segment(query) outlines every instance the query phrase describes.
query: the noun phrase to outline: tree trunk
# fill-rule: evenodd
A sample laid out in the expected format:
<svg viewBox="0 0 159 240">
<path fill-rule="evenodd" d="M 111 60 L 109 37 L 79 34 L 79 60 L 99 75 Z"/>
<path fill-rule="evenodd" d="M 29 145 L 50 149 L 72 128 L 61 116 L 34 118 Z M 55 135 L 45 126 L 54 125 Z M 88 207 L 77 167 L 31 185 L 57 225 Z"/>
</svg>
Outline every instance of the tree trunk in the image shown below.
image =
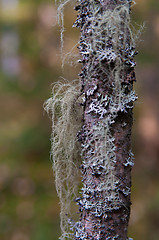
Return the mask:
<svg viewBox="0 0 159 240">
<path fill-rule="evenodd" d="M 127 236 L 131 202 L 130 199 L 131 175 L 131 168 L 133 165 L 133 155 L 131 152 L 131 131 L 133 118 L 132 115 L 133 102 L 137 99 L 133 90 L 133 82 L 135 78 L 134 68 L 135 64 L 133 58 L 136 53 L 134 49 L 134 44 L 129 24 L 129 20 L 131 1 L 127 0 L 122 1 L 118 0 L 105 0 L 101 1 L 97 0 L 88 1 L 84 0 L 78 0 L 79 4 L 76 8 L 79 14 L 75 25 L 81 29 L 80 49 L 82 68 L 80 75 L 82 84 L 83 102 L 84 107 L 83 126 L 78 135 L 78 140 L 81 141 L 82 149 L 82 176 L 83 180 L 82 197 L 77 200 L 81 214 L 79 222 L 76 222 L 74 239 L 111 239 L 126 240 Z"/>
</svg>

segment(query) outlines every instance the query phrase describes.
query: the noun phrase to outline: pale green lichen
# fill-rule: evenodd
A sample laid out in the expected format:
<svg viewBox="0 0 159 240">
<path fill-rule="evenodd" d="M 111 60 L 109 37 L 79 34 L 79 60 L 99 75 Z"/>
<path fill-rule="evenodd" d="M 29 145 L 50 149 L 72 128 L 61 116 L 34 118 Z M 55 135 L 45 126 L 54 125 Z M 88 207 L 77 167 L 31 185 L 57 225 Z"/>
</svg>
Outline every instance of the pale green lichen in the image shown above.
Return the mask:
<svg viewBox="0 0 159 240">
<path fill-rule="evenodd" d="M 68 238 L 69 234 L 68 219 L 71 218 L 71 203 L 77 195 L 77 191 L 79 170 L 80 161 L 79 152 L 79 147 L 77 142 L 76 135 L 80 128 L 82 123 L 82 115 L 81 106 L 79 100 L 80 96 L 80 86 L 78 80 L 71 83 L 66 83 L 58 82 L 53 86 L 52 97 L 45 102 L 44 109 L 49 113 L 51 113 L 52 119 L 52 135 L 51 140 L 52 144 L 51 153 L 57 193 L 60 200 L 61 214 L 60 212 L 61 222 L 61 228 L 63 235 L 60 239 L 65 239 L 66 235 Z"/>
<path fill-rule="evenodd" d="M 60 31 L 61 47 L 61 53 L 63 56 L 62 50 L 63 52 L 64 42 L 64 34 L 65 30 L 64 23 L 64 10 L 67 5 L 73 3 L 74 5 L 76 1 L 77 2 L 76 0 L 58 0 L 60 1 L 55 0 L 55 3 L 58 4 L 57 11 L 57 22 L 60 27 Z"/>
</svg>

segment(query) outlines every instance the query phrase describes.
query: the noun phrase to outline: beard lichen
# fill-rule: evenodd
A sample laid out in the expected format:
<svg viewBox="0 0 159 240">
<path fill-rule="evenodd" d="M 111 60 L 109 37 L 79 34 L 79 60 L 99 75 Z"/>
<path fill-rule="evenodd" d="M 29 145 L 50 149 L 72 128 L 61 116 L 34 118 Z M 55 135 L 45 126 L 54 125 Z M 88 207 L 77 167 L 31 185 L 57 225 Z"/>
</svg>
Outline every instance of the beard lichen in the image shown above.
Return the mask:
<svg viewBox="0 0 159 240">
<path fill-rule="evenodd" d="M 94 216 L 98 218 L 102 216 L 106 219 L 109 211 L 117 210 L 124 205 L 119 195 L 119 190 L 126 196 L 130 195 L 130 187 L 124 188 L 120 185 L 119 179 L 115 176 L 116 154 L 115 138 L 112 133 L 112 128 L 119 113 L 126 113 L 133 108 L 133 103 L 137 98 L 132 88 L 132 82 L 135 81 L 134 71 L 135 61 L 134 63 L 136 36 L 131 32 L 130 21 L 130 4 L 135 1 L 124 0 L 115 8 L 104 9 L 103 0 L 92 0 L 88 1 L 78 0 L 79 5 L 75 8 L 79 13 L 74 26 L 79 27 L 82 33 L 79 43 L 79 49 L 82 57 L 80 61 L 84 66 L 80 75 L 81 79 L 71 83 L 56 83 L 54 87 L 52 97 L 45 103 L 45 110 L 52 113 L 52 144 L 51 153 L 53 161 L 53 167 L 57 192 L 60 200 L 61 211 L 60 215 L 61 219 L 61 227 L 62 235 L 59 239 L 89 239 L 86 230 L 81 221 L 74 223 L 75 235 L 69 231 L 69 224 L 71 216 L 71 203 L 77 196 L 79 169 L 81 165 L 79 154 L 82 158 L 82 175 L 89 169 L 91 169 L 92 175 L 103 176 L 98 186 L 95 187 L 92 183 L 92 178 L 84 179 L 82 189 L 82 196 L 78 201 L 80 208 L 91 212 Z M 64 26 L 63 13 L 65 5 L 72 0 L 65 0 L 60 2 L 58 9 L 58 21 L 61 27 L 61 46 L 63 49 L 63 40 Z M 127 158 L 123 164 L 126 167 L 133 167 L 133 154 L 129 151 Z M 98 118 L 94 122 L 91 131 L 85 127 L 86 118 Z M 108 91 L 102 92 L 99 85 L 100 80 L 103 85 L 107 85 Z M 100 239 L 100 233 L 96 232 L 93 239 Z M 117 235 L 112 238 L 107 237 L 106 239 L 119 239 L 121 238 Z M 81 88 L 83 91 L 83 103 L 81 103 Z M 77 134 L 81 142 L 81 149 L 77 139 Z M 123 128 L 128 124 L 124 121 Z M 102 198 L 104 191 L 105 199 Z M 79 135 L 83 133 L 84 137 Z"/>
<path fill-rule="evenodd" d="M 77 192 L 79 171 L 80 161 L 79 150 L 80 148 L 77 141 L 76 136 L 77 132 L 80 130 L 82 122 L 82 113 L 80 100 L 80 90 L 79 81 L 74 81 L 71 83 L 66 83 L 58 82 L 53 86 L 52 97 L 45 102 L 44 109 L 52 115 L 52 131 L 51 144 L 52 142 L 51 151 L 51 156 L 53 163 L 53 168 L 57 193 L 60 200 L 61 214 L 60 212 L 61 224 L 61 230 L 63 234 L 60 239 L 67 239 L 71 234 L 69 234 L 69 218 L 71 218 L 71 204 L 77 196 Z"/>
</svg>

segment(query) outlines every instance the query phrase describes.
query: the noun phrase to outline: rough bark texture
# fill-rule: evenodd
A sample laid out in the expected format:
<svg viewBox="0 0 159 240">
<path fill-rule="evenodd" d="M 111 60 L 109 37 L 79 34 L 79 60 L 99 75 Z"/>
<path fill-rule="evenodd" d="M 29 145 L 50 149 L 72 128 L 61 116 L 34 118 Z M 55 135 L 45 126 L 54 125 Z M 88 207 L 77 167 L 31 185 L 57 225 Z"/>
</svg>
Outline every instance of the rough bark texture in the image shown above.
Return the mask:
<svg viewBox="0 0 159 240">
<path fill-rule="evenodd" d="M 83 182 L 82 197 L 77 200 L 81 214 L 80 220 L 75 224 L 75 239 L 111 239 L 126 240 L 127 236 L 130 207 L 131 168 L 133 165 L 133 155 L 131 152 L 131 144 L 132 112 L 133 102 L 136 98 L 133 91 L 133 82 L 135 78 L 134 68 L 135 64 L 133 58 L 136 53 L 131 40 L 129 25 L 130 1 L 111 0 L 93 1 L 79 0 L 79 4 L 76 8 L 79 14 L 75 25 L 81 29 L 80 48 L 82 68 L 80 75 L 82 83 L 82 90 L 84 97 L 84 105 L 83 128 L 78 134 L 78 138 L 82 145 L 82 156 L 83 160 L 82 167 Z M 109 18 L 112 18 L 112 24 L 107 22 Z"/>
</svg>

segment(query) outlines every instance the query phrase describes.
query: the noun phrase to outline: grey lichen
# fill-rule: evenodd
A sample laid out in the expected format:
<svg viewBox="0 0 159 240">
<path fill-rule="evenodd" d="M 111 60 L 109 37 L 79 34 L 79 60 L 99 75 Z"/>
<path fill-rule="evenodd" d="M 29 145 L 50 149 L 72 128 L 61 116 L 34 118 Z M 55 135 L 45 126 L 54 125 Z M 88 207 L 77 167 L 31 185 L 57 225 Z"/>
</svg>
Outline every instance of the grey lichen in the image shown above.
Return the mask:
<svg viewBox="0 0 159 240">
<path fill-rule="evenodd" d="M 128 160 L 127 158 L 125 163 L 122 164 L 126 167 L 129 167 L 127 166 L 133 167 L 134 165 L 134 160 L 133 162 L 134 158 L 134 155 L 130 150 L 129 155 Z"/>
</svg>

